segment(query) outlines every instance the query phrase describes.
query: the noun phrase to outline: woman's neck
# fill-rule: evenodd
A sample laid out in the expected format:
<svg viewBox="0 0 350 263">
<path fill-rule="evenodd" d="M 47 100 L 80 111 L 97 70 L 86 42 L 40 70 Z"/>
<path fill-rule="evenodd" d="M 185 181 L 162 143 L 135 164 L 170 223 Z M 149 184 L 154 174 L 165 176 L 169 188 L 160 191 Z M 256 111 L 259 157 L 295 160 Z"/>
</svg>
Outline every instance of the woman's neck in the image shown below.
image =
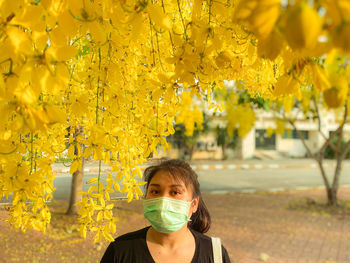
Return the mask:
<svg viewBox="0 0 350 263">
<path fill-rule="evenodd" d="M 179 245 L 183 245 L 186 241 L 192 239 L 190 238 L 194 238 L 191 232 L 188 228 L 186 224 L 184 227 L 179 230 L 175 232 L 166 234 L 167 233 L 162 233 L 158 232 L 152 227 L 150 227 L 148 231 L 147 236 L 148 241 L 156 243 L 163 247 L 173 249 L 177 248 Z"/>
</svg>

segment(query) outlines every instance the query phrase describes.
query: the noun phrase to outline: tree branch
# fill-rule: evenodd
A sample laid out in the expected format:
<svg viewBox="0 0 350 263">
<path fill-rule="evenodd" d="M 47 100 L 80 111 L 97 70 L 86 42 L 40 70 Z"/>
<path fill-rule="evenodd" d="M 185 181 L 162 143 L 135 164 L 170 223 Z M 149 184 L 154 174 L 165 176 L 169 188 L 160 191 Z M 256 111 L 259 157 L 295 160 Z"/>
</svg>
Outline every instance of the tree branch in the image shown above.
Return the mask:
<svg viewBox="0 0 350 263">
<path fill-rule="evenodd" d="M 328 138 L 324 143 L 319 153 L 319 158 L 322 158 L 323 159 L 324 152 L 326 149 L 328 145 L 330 145 L 331 140 L 340 132 L 341 128 L 341 127 L 340 125 L 337 129 L 337 130 L 330 134 L 330 136 Z"/>
<path fill-rule="evenodd" d="M 342 154 L 341 145 L 341 143 L 343 136 L 343 129 L 345 124 L 347 120 L 347 103 L 345 103 L 344 109 L 344 113 L 342 122 L 338 129 L 339 129 L 338 133 L 339 133 L 337 140 L 336 151 L 337 160 Z"/>
<path fill-rule="evenodd" d="M 317 160 L 318 163 L 320 168 L 322 177 L 327 190 L 330 189 L 330 184 L 326 175 L 326 173 L 323 166 L 323 160 L 321 159 L 322 160 Z"/>
<path fill-rule="evenodd" d="M 319 108 L 315 97 L 313 97 L 313 102 L 314 102 L 317 115 L 318 127 L 318 131 L 321 135 L 325 141 L 327 141 L 327 137 L 324 133 L 321 128 L 322 125 L 321 121 Z M 331 142 L 330 140 L 329 145 L 332 149 L 334 151 L 336 151 L 336 148 Z"/>
<path fill-rule="evenodd" d="M 342 159 L 344 160 L 348 151 L 350 150 L 350 140 L 349 140 L 344 147 L 341 154 Z"/>
<path fill-rule="evenodd" d="M 293 127 L 294 131 L 295 130 L 303 144 L 308 153 L 309 156 L 314 159 L 317 160 L 315 155 L 314 155 L 309 147 L 306 143 L 305 139 L 302 134 L 300 130 L 298 130 L 295 124 L 292 120 L 288 119 L 286 119 Z"/>
<path fill-rule="evenodd" d="M 319 112 L 319 108 L 315 97 L 313 97 L 313 100 L 315 107 L 317 115 L 318 125 L 318 131 L 322 133 L 324 135 L 321 131 L 321 125 L 322 127 L 321 122 L 321 120 Z"/>
<path fill-rule="evenodd" d="M 337 149 L 336 154 L 337 162 L 334 174 L 333 182 L 332 187 L 333 190 L 337 192 L 339 184 L 339 179 L 342 167 L 342 162 L 344 159 L 348 150 L 347 148 L 350 148 L 350 141 L 347 143 L 343 150 L 341 148 L 341 144 L 343 137 L 343 129 L 345 124 L 347 120 L 347 103 L 345 103 L 344 110 L 343 120 L 342 124 L 338 127 L 340 128 L 338 137 L 337 142 Z"/>
<path fill-rule="evenodd" d="M 348 151 L 350 150 L 350 139 L 345 145 L 341 152 L 340 153 L 341 160 L 344 160 Z M 347 121 L 347 108 L 348 106 L 346 102 L 345 104 L 345 110 L 343 119 L 342 128 L 342 130 L 344 126 Z"/>
<path fill-rule="evenodd" d="M 311 152 L 311 150 L 306 143 L 306 142 L 300 130 L 298 130 L 295 124 L 292 120 L 288 119 L 287 119 L 289 123 L 293 126 L 294 129 L 297 133 L 302 142 L 310 157 L 311 157 L 317 161 L 319 165 L 321 172 L 322 177 L 325 185 L 327 189 L 330 189 L 330 184 L 326 175 L 323 165 L 323 154 L 321 159 L 319 155 L 318 158 L 316 155 Z M 327 141 L 329 141 L 328 139 Z"/>
</svg>

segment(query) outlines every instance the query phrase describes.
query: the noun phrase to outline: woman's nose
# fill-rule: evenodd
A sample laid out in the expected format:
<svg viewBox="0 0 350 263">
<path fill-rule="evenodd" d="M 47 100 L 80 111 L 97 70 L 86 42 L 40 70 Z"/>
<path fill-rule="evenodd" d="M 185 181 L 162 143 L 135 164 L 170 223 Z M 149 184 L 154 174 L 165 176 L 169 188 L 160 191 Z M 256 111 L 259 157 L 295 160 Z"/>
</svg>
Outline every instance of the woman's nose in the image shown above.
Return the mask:
<svg viewBox="0 0 350 263">
<path fill-rule="evenodd" d="M 162 191 L 161 190 L 160 197 L 164 197 L 171 198 L 171 194 L 167 191 Z"/>
<path fill-rule="evenodd" d="M 162 193 L 161 196 L 162 197 L 166 197 L 170 198 L 170 195 L 166 193 Z"/>
</svg>

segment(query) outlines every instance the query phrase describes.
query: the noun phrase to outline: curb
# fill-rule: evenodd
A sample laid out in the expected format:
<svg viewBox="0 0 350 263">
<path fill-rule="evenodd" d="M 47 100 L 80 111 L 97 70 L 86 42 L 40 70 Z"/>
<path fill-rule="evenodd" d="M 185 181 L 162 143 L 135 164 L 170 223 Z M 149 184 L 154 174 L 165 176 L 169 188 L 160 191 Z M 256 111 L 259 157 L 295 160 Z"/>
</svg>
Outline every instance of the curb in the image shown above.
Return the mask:
<svg viewBox="0 0 350 263">
<path fill-rule="evenodd" d="M 297 168 L 301 169 L 310 168 L 318 168 L 318 164 L 227 164 L 229 165 L 221 164 L 214 165 L 191 165 L 192 169 L 197 171 L 202 170 L 229 170 L 252 169 L 276 169 Z M 69 173 L 70 169 L 69 167 L 67 168 L 53 169 L 53 173 Z M 100 169 L 96 168 L 87 168 L 83 170 L 86 173 L 98 173 Z M 324 164 L 324 167 L 332 168 L 336 167 L 334 163 Z M 112 168 L 102 168 L 100 172 L 112 172 Z M 342 165 L 344 166 L 350 166 L 350 162 Z M 143 171 L 147 168 L 142 165 L 141 170 Z"/>
<path fill-rule="evenodd" d="M 236 191 L 222 190 L 215 190 L 207 192 L 205 192 L 211 194 L 216 195 L 222 195 L 232 193 L 232 192 L 237 193 L 252 194 L 256 194 L 262 192 L 276 193 L 290 191 L 300 191 L 314 189 L 325 189 L 325 185 L 318 185 L 314 186 L 296 186 L 292 188 L 279 187 L 263 189 L 241 189 Z M 350 188 L 350 184 L 344 184 L 339 186 L 345 188 Z"/>
</svg>

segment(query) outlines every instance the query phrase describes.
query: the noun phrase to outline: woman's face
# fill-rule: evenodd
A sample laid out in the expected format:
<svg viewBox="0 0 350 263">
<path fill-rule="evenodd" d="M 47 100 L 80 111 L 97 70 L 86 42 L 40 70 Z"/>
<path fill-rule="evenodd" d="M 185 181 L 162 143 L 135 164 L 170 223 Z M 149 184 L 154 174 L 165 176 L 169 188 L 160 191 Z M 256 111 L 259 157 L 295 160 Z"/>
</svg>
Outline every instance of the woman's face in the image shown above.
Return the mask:
<svg viewBox="0 0 350 263">
<path fill-rule="evenodd" d="M 192 201 L 190 209 L 190 214 L 189 216 L 197 211 L 198 205 L 199 197 L 192 200 L 192 190 L 190 186 L 186 187 L 186 186 L 182 180 L 177 181 L 170 175 L 168 171 L 164 171 L 160 170 L 154 175 L 149 184 L 147 192 L 145 199 L 149 199 L 161 197 L 166 197 L 186 201 Z"/>
</svg>

